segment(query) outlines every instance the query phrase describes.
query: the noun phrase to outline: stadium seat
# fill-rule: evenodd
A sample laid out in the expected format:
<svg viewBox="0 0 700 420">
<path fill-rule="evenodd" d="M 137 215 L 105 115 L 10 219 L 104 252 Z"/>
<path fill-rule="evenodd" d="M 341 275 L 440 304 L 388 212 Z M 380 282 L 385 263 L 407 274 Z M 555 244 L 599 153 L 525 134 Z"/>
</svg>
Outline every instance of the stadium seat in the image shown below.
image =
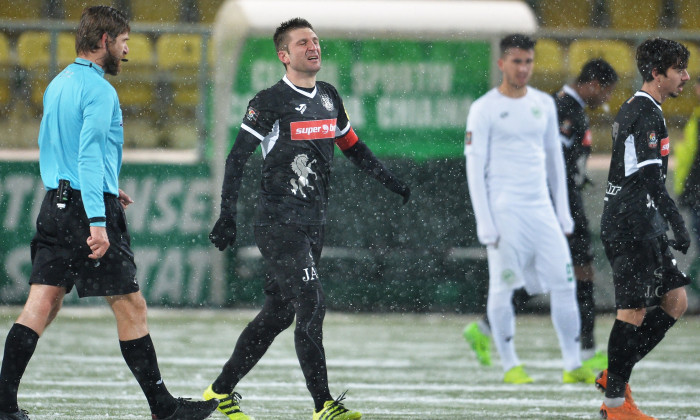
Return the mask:
<svg viewBox="0 0 700 420">
<path fill-rule="evenodd" d="M 41 18 L 40 14 L 42 9 L 43 0 L 20 0 L 12 1 L 7 0 L 3 1 L 0 1 L 0 16 L 2 19 L 13 20 L 28 20 Z"/>
<path fill-rule="evenodd" d="M 12 97 L 12 84 L 14 69 L 9 40 L 3 33 L 0 33 L 0 106 L 8 105 Z M 0 113 L 4 112 L 0 109 Z"/>
<path fill-rule="evenodd" d="M 63 0 L 64 16 L 65 20 L 75 21 L 79 21 L 83 10 L 88 7 L 94 6 L 98 4 L 113 6 L 119 8 L 119 0 L 103 0 L 100 2 L 91 1 L 87 0 Z"/>
<path fill-rule="evenodd" d="M 43 98 L 43 93 L 51 76 L 49 67 L 51 62 L 50 50 L 51 36 L 49 32 L 33 31 L 27 31 L 20 34 L 17 44 L 17 54 L 20 67 L 28 72 L 28 81 L 31 103 L 41 106 Z M 56 73 L 75 60 L 76 55 L 75 48 L 75 34 L 62 32 L 57 34 L 56 59 Z"/>
<path fill-rule="evenodd" d="M 619 76 L 623 78 L 634 76 L 636 71 L 636 64 L 633 50 L 626 42 L 618 40 L 592 40 L 575 40 L 571 42 L 568 52 L 568 71 L 570 76 L 578 75 L 583 65 L 591 59 L 602 58 L 609 62 L 615 69 Z"/>
<path fill-rule="evenodd" d="M 648 0 L 644 1 L 636 0 L 610 0 L 606 3 L 608 6 L 608 11 L 610 18 L 610 26 L 612 29 L 625 30 L 652 30 L 658 28 L 663 4 L 663 0 Z"/>
<path fill-rule="evenodd" d="M 696 0 L 675 0 L 676 10 L 680 28 L 688 30 L 700 30 L 700 3 Z"/>
<path fill-rule="evenodd" d="M 557 90 L 566 82 L 563 50 L 559 42 L 553 39 L 540 39 L 536 41 L 535 50 L 535 61 L 532 78 L 530 84 L 535 87 L 546 92 L 553 92 Z"/>
<path fill-rule="evenodd" d="M 202 37 L 196 34 L 162 34 L 155 43 L 158 69 L 167 74 L 167 81 L 172 89 L 173 95 L 173 102 L 177 105 L 188 107 L 195 107 L 199 102 L 199 72 L 201 71 Z"/>
<path fill-rule="evenodd" d="M 156 71 L 153 46 L 149 38 L 145 34 L 131 32 L 127 44 L 129 51 L 127 56 L 128 62 L 122 64 L 122 70 L 118 77 L 110 78 L 110 82 L 114 85 L 118 92 L 121 106 L 127 108 L 134 107 L 141 108 L 150 106 L 153 102 L 156 77 Z"/>
<path fill-rule="evenodd" d="M 537 4 L 538 13 L 542 21 L 542 25 L 548 28 L 584 28 L 589 27 L 592 9 L 592 1 L 588 0 L 540 0 Z"/>
<path fill-rule="evenodd" d="M 215 19 L 216 14 L 221 6 L 224 2 L 224 0 L 197 0 L 196 4 L 199 14 L 201 23 L 213 23 Z"/>
<path fill-rule="evenodd" d="M 167 23 L 177 22 L 180 17 L 181 0 L 131 0 L 131 22 L 138 22 Z"/>
</svg>

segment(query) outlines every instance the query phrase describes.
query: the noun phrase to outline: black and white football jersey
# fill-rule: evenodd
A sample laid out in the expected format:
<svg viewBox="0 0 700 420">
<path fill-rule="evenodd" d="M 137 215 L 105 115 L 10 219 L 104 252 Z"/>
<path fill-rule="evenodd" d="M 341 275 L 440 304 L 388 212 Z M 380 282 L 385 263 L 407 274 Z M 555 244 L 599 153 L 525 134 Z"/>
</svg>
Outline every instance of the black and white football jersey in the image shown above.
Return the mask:
<svg viewBox="0 0 700 420">
<path fill-rule="evenodd" d="M 586 163 L 591 151 L 592 140 L 589 119 L 584 109 L 584 105 L 581 100 L 569 86 L 565 87 L 553 95 L 557 108 L 560 134 L 562 139 L 564 156 L 566 167 L 568 188 L 570 192 L 581 188 L 587 179 L 586 172 Z"/>
<path fill-rule="evenodd" d="M 263 225 L 278 223 L 294 223 L 310 225 L 325 223 L 327 207 L 329 179 L 334 152 L 334 143 L 344 150 L 357 141 L 344 108 L 343 102 L 335 88 L 328 83 L 317 81 L 315 88 L 306 90 L 293 85 L 286 76 L 270 88 L 260 91 L 249 103 L 241 128 L 260 140 L 264 159 L 262 171 L 261 188 L 257 209 L 256 224 Z"/>
<path fill-rule="evenodd" d="M 646 165 L 653 165 L 658 168 L 659 177 L 665 181 L 670 150 L 670 141 L 660 104 L 646 92 L 638 91 L 622 105 L 614 121 L 612 132 L 613 148 L 601 224 L 601 239 L 611 241 L 643 240 L 659 236 L 666 231 L 666 223 L 648 192 L 647 186 L 643 183 L 639 170 Z"/>
</svg>

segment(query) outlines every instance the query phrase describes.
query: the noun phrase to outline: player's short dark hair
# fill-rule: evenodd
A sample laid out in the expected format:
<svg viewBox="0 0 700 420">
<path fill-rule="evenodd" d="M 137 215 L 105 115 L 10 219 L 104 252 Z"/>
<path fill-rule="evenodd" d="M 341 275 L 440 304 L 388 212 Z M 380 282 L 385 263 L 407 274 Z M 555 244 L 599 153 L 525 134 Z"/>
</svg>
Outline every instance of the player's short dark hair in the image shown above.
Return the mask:
<svg viewBox="0 0 700 420">
<path fill-rule="evenodd" d="M 302 18 L 297 17 L 289 20 L 282 23 L 277 27 L 273 36 L 273 40 L 275 45 L 276 51 L 286 50 L 288 41 L 287 38 L 287 34 L 291 31 L 296 29 L 305 28 L 313 29 L 312 25 L 306 20 Z"/>
<path fill-rule="evenodd" d="M 688 65 L 689 55 L 689 50 L 683 45 L 678 42 L 672 40 L 661 38 L 655 38 L 644 41 L 637 49 L 636 54 L 637 67 L 644 81 L 647 82 L 653 80 L 653 70 L 656 69 L 661 74 L 665 75 L 668 68 L 686 69 Z"/>
<path fill-rule="evenodd" d="M 101 39 L 104 33 L 107 33 L 110 38 L 115 39 L 121 34 L 130 32 L 130 28 L 128 20 L 125 14 L 115 8 L 108 6 L 93 6 L 83 10 L 78 28 L 76 34 L 75 48 L 78 54 L 92 52 L 97 50 Z"/>
<path fill-rule="evenodd" d="M 501 56 L 504 56 L 509 49 L 514 48 L 526 50 L 530 50 L 534 49 L 536 41 L 526 35 L 522 34 L 512 34 L 508 35 L 501 39 L 500 44 L 500 48 Z"/>
<path fill-rule="evenodd" d="M 605 87 L 617 83 L 618 79 L 618 75 L 612 66 L 608 62 L 603 59 L 594 59 L 587 62 L 582 68 L 580 73 L 577 78 L 576 82 L 582 84 L 597 80 L 601 86 Z"/>
</svg>

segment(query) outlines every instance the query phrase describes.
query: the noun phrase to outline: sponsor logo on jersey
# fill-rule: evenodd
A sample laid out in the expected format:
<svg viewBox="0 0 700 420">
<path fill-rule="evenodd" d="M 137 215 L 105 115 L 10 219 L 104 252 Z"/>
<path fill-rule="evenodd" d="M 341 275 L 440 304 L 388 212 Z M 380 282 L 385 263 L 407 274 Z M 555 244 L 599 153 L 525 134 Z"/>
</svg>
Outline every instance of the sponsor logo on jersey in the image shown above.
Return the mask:
<svg viewBox="0 0 700 420">
<path fill-rule="evenodd" d="M 304 113 L 307 107 L 307 105 L 305 104 L 300 104 L 299 106 L 294 109 L 298 111 L 302 114 Z"/>
<path fill-rule="evenodd" d="M 654 131 L 648 133 L 648 147 L 653 149 L 658 147 L 658 140 Z"/>
<path fill-rule="evenodd" d="M 311 140 L 333 138 L 335 137 L 336 123 L 336 119 L 327 119 L 325 120 L 316 120 L 292 122 L 290 125 L 291 137 L 292 140 Z"/>
<path fill-rule="evenodd" d="M 606 195 L 613 195 L 611 196 L 617 195 L 620 190 L 621 190 L 621 186 L 617 186 L 612 184 L 613 183 L 608 182 L 608 185 L 606 191 Z"/>
<path fill-rule="evenodd" d="M 255 122 L 257 120 L 258 116 L 258 112 L 253 108 L 249 106 L 247 109 L 245 118 L 249 121 L 251 122 Z"/>
<path fill-rule="evenodd" d="M 331 99 L 328 95 L 324 94 L 322 95 L 321 96 L 321 100 L 322 104 L 326 110 L 331 111 L 335 108 Z"/>
<path fill-rule="evenodd" d="M 467 131 L 465 134 L 464 142 L 465 146 L 467 146 L 471 145 L 472 141 L 472 133 L 471 131 Z"/>
<path fill-rule="evenodd" d="M 667 138 L 662 139 L 660 143 L 661 143 L 661 147 L 660 152 L 661 156 L 665 156 L 669 155 L 670 151 L 670 142 L 669 137 L 665 137 Z"/>
<path fill-rule="evenodd" d="M 504 112 L 503 112 L 499 115 L 501 119 L 507 118 L 506 117 L 510 114 L 506 111 Z"/>
<path fill-rule="evenodd" d="M 589 128 L 585 133 L 581 144 L 585 147 L 590 147 L 592 144 L 592 136 L 591 131 Z"/>
</svg>

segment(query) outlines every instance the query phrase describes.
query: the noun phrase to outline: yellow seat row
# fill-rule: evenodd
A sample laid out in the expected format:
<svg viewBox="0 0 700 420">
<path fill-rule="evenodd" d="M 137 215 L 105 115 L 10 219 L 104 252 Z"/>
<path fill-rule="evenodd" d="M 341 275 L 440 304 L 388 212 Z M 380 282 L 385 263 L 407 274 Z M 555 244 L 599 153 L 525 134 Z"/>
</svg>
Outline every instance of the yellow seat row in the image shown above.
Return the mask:
<svg viewBox="0 0 700 420">
<path fill-rule="evenodd" d="M 639 86 L 633 86 L 637 76 L 637 72 L 634 46 L 625 41 L 617 40 L 603 40 L 587 39 L 573 40 L 566 49 L 563 44 L 553 39 L 538 39 L 535 48 L 535 64 L 532 85 L 546 91 L 554 91 L 578 75 L 584 64 L 591 59 L 601 58 L 606 60 L 614 67 L 620 78 L 619 87 L 614 93 L 609 105 L 614 109 L 620 105 Z M 685 115 L 690 113 L 695 100 L 694 95 L 686 94 L 664 105 L 665 112 L 669 115 Z M 691 52 L 688 70 L 693 77 L 700 74 L 700 46 L 694 43 L 682 42 Z"/>
<path fill-rule="evenodd" d="M 127 44 L 129 48 L 128 63 L 124 65 L 121 76 L 111 80 L 120 94 L 120 98 L 124 106 L 153 104 L 157 83 L 172 84 L 172 99 L 175 104 L 185 106 L 196 106 L 199 101 L 198 83 L 202 60 L 203 36 L 196 34 L 163 34 L 153 43 L 145 34 L 131 33 Z M 33 31 L 25 31 L 18 37 L 16 49 L 17 64 L 30 73 L 28 80 L 31 100 L 35 105 L 40 105 L 48 81 L 51 64 L 51 34 L 47 32 Z M 56 35 L 56 58 L 54 70 L 59 71 L 73 61 L 76 57 L 74 33 L 62 32 Z M 6 36 L 0 32 L 0 74 L 8 79 L 14 64 L 10 44 Z M 7 103 L 11 95 L 9 82 L 0 81 L 0 103 Z M 206 60 L 211 63 L 215 54 L 210 50 Z"/>
<path fill-rule="evenodd" d="M 129 12 L 131 22 L 167 23 L 180 21 L 182 8 L 187 3 L 182 0 L 137 0 L 123 1 L 110 0 L 100 3 L 117 7 L 126 3 L 125 11 Z M 2 0 L 0 4 L 0 19 L 17 20 L 42 19 L 41 12 L 44 0 L 26 0 L 16 1 Z M 199 22 L 210 23 L 214 21 L 216 13 L 225 0 L 196 0 L 190 3 L 199 17 Z M 79 20 L 82 12 L 85 8 L 99 3 L 87 0 L 63 0 L 63 18 L 73 21 Z"/>
</svg>

